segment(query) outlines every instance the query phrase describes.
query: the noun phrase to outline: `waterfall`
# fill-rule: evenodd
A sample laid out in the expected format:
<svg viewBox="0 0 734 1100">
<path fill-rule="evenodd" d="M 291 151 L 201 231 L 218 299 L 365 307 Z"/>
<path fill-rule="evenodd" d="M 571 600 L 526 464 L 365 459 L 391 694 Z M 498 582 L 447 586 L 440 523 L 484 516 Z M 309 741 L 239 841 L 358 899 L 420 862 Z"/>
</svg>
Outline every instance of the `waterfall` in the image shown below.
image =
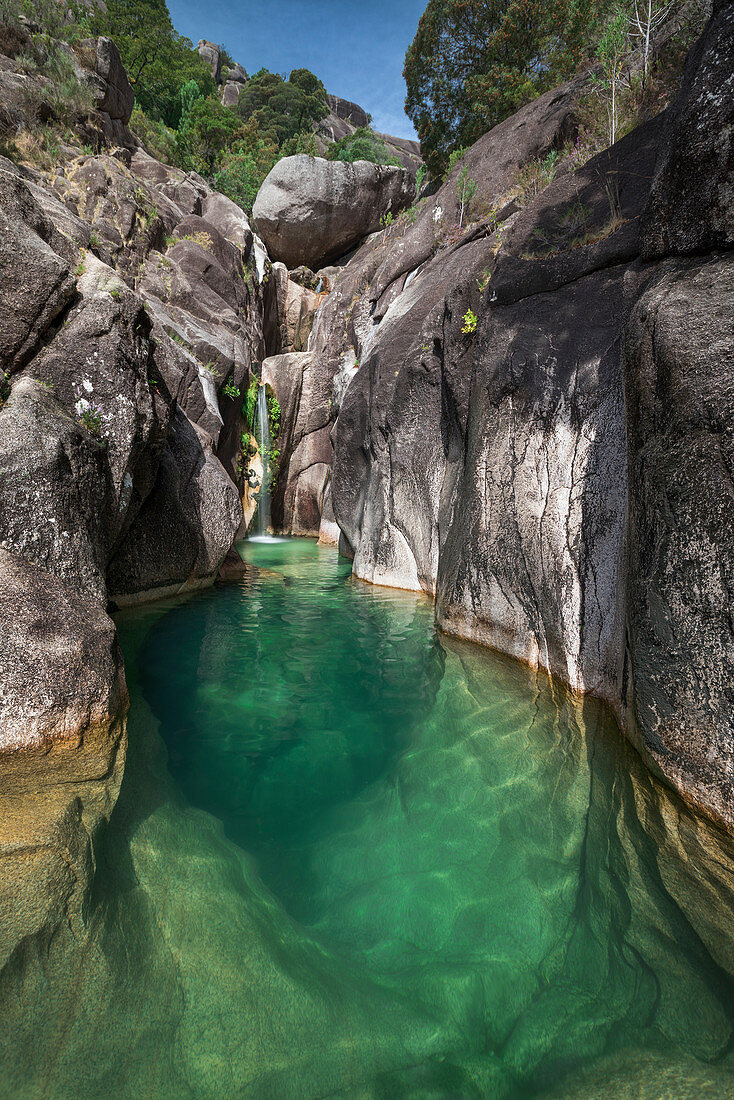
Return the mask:
<svg viewBox="0 0 734 1100">
<path fill-rule="evenodd" d="M 255 431 L 262 463 L 262 478 L 257 511 L 257 532 L 259 537 L 267 536 L 271 523 L 270 488 L 270 475 L 269 454 L 271 445 L 267 403 L 266 386 L 263 384 L 259 386 L 255 420 Z"/>
</svg>

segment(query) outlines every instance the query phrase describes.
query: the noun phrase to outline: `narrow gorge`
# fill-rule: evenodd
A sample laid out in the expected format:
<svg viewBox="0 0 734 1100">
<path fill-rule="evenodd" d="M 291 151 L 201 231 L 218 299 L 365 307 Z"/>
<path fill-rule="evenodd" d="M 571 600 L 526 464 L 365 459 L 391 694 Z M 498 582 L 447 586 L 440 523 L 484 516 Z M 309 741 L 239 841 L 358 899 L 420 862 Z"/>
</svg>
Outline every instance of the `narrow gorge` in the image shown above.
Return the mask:
<svg viewBox="0 0 734 1100">
<path fill-rule="evenodd" d="M 0 0 L 0 920 L 0 1096 L 31 1098 L 470 1098 L 734 1097 L 734 143 L 734 2 L 659 7 L 651 62 L 626 40 L 619 88 L 640 92 L 633 121 L 603 140 L 592 137 L 590 112 L 607 88 L 604 50 L 512 110 L 435 169 L 431 143 L 378 132 L 364 108 L 329 93 L 307 69 L 250 75 L 221 46 L 165 32 L 184 60 L 174 107 L 164 109 L 165 83 L 132 68 L 124 33 L 114 34 L 119 2 L 31 9 Z"/>
</svg>

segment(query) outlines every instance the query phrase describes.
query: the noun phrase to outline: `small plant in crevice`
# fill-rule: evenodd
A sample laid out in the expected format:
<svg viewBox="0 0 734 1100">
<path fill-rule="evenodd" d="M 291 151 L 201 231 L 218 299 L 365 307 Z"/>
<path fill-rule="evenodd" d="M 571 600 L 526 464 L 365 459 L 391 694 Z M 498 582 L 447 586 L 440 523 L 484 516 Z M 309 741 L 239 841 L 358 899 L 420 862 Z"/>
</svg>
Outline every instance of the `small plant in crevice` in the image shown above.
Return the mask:
<svg viewBox="0 0 734 1100">
<path fill-rule="evenodd" d="M 2 408 L 10 395 L 11 391 L 11 387 L 9 375 L 3 370 L 0 374 L 0 408 Z"/>
<path fill-rule="evenodd" d="M 478 317 L 470 307 L 463 316 L 463 325 L 461 331 L 465 334 L 473 334 L 476 332 L 478 321 Z"/>
<path fill-rule="evenodd" d="M 223 387 L 222 391 L 225 397 L 231 400 L 234 400 L 240 397 L 240 390 L 238 386 L 236 386 L 232 380 L 228 380 Z"/>
<path fill-rule="evenodd" d="M 383 243 L 387 238 L 388 234 L 394 223 L 394 217 L 391 211 L 380 217 L 380 224 L 383 229 L 383 236 L 382 234 Z"/>
<path fill-rule="evenodd" d="M 102 413 L 101 408 L 92 402 L 84 401 L 78 406 L 79 416 L 79 423 L 91 434 L 98 438 L 100 437 L 102 422 Z"/>
<path fill-rule="evenodd" d="M 267 407 L 271 436 L 274 440 L 280 430 L 281 412 L 281 408 L 279 403 L 274 394 L 270 393 L 267 396 Z"/>
<path fill-rule="evenodd" d="M 243 406 L 243 415 L 246 423 L 251 431 L 254 429 L 255 417 L 255 411 L 257 406 L 258 392 L 260 383 L 257 377 L 253 377 L 246 392 L 245 399 Z"/>
<path fill-rule="evenodd" d="M 485 269 L 481 276 L 477 280 L 477 285 L 480 293 L 484 293 L 490 283 L 491 273 L 489 270 Z"/>
<path fill-rule="evenodd" d="M 552 149 L 546 156 L 529 162 L 518 172 L 516 184 L 518 189 L 517 200 L 522 205 L 526 205 L 546 189 L 553 182 L 561 160 L 561 155 L 558 150 Z"/>
</svg>

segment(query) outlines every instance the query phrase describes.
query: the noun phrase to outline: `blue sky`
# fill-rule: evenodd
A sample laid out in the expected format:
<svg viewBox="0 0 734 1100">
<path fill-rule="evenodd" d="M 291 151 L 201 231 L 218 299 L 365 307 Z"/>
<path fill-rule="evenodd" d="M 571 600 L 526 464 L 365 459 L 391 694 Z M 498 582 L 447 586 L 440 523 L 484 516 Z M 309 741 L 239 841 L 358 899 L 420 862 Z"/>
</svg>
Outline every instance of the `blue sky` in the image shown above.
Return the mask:
<svg viewBox="0 0 734 1100">
<path fill-rule="evenodd" d="M 310 69 L 323 80 L 329 92 L 356 102 L 373 115 L 374 128 L 401 137 L 415 137 L 413 128 L 403 109 L 405 90 L 402 71 L 405 52 L 413 39 L 427 0 L 253 0 L 167 0 L 175 28 L 196 43 L 201 37 L 224 45 L 250 74 L 263 67 L 279 73 L 303 66 Z"/>
</svg>

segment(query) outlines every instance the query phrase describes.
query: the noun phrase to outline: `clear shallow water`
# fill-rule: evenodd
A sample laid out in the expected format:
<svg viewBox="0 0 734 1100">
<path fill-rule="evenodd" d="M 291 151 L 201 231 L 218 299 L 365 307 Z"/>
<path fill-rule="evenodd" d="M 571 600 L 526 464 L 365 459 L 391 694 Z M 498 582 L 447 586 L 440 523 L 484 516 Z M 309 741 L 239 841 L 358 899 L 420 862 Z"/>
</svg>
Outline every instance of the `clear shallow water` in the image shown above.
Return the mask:
<svg viewBox="0 0 734 1100">
<path fill-rule="evenodd" d="M 98 857 L 97 886 L 83 926 L 21 941 L 0 978 L 6 1026 L 0 1056 L 8 1096 L 268 1097 L 669 1097 L 734 1096 L 731 1053 L 734 894 L 730 844 L 649 778 L 599 703 L 578 700 L 549 680 L 481 649 L 434 635 L 430 603 L 417 596 L 355 584 L 344 561 L 308 541 L 246 545 L 245 557 L 262 568 L 243 582 L 120 616 L 132 698 L 128 760 L 120 799 Z"/>
</svg>

